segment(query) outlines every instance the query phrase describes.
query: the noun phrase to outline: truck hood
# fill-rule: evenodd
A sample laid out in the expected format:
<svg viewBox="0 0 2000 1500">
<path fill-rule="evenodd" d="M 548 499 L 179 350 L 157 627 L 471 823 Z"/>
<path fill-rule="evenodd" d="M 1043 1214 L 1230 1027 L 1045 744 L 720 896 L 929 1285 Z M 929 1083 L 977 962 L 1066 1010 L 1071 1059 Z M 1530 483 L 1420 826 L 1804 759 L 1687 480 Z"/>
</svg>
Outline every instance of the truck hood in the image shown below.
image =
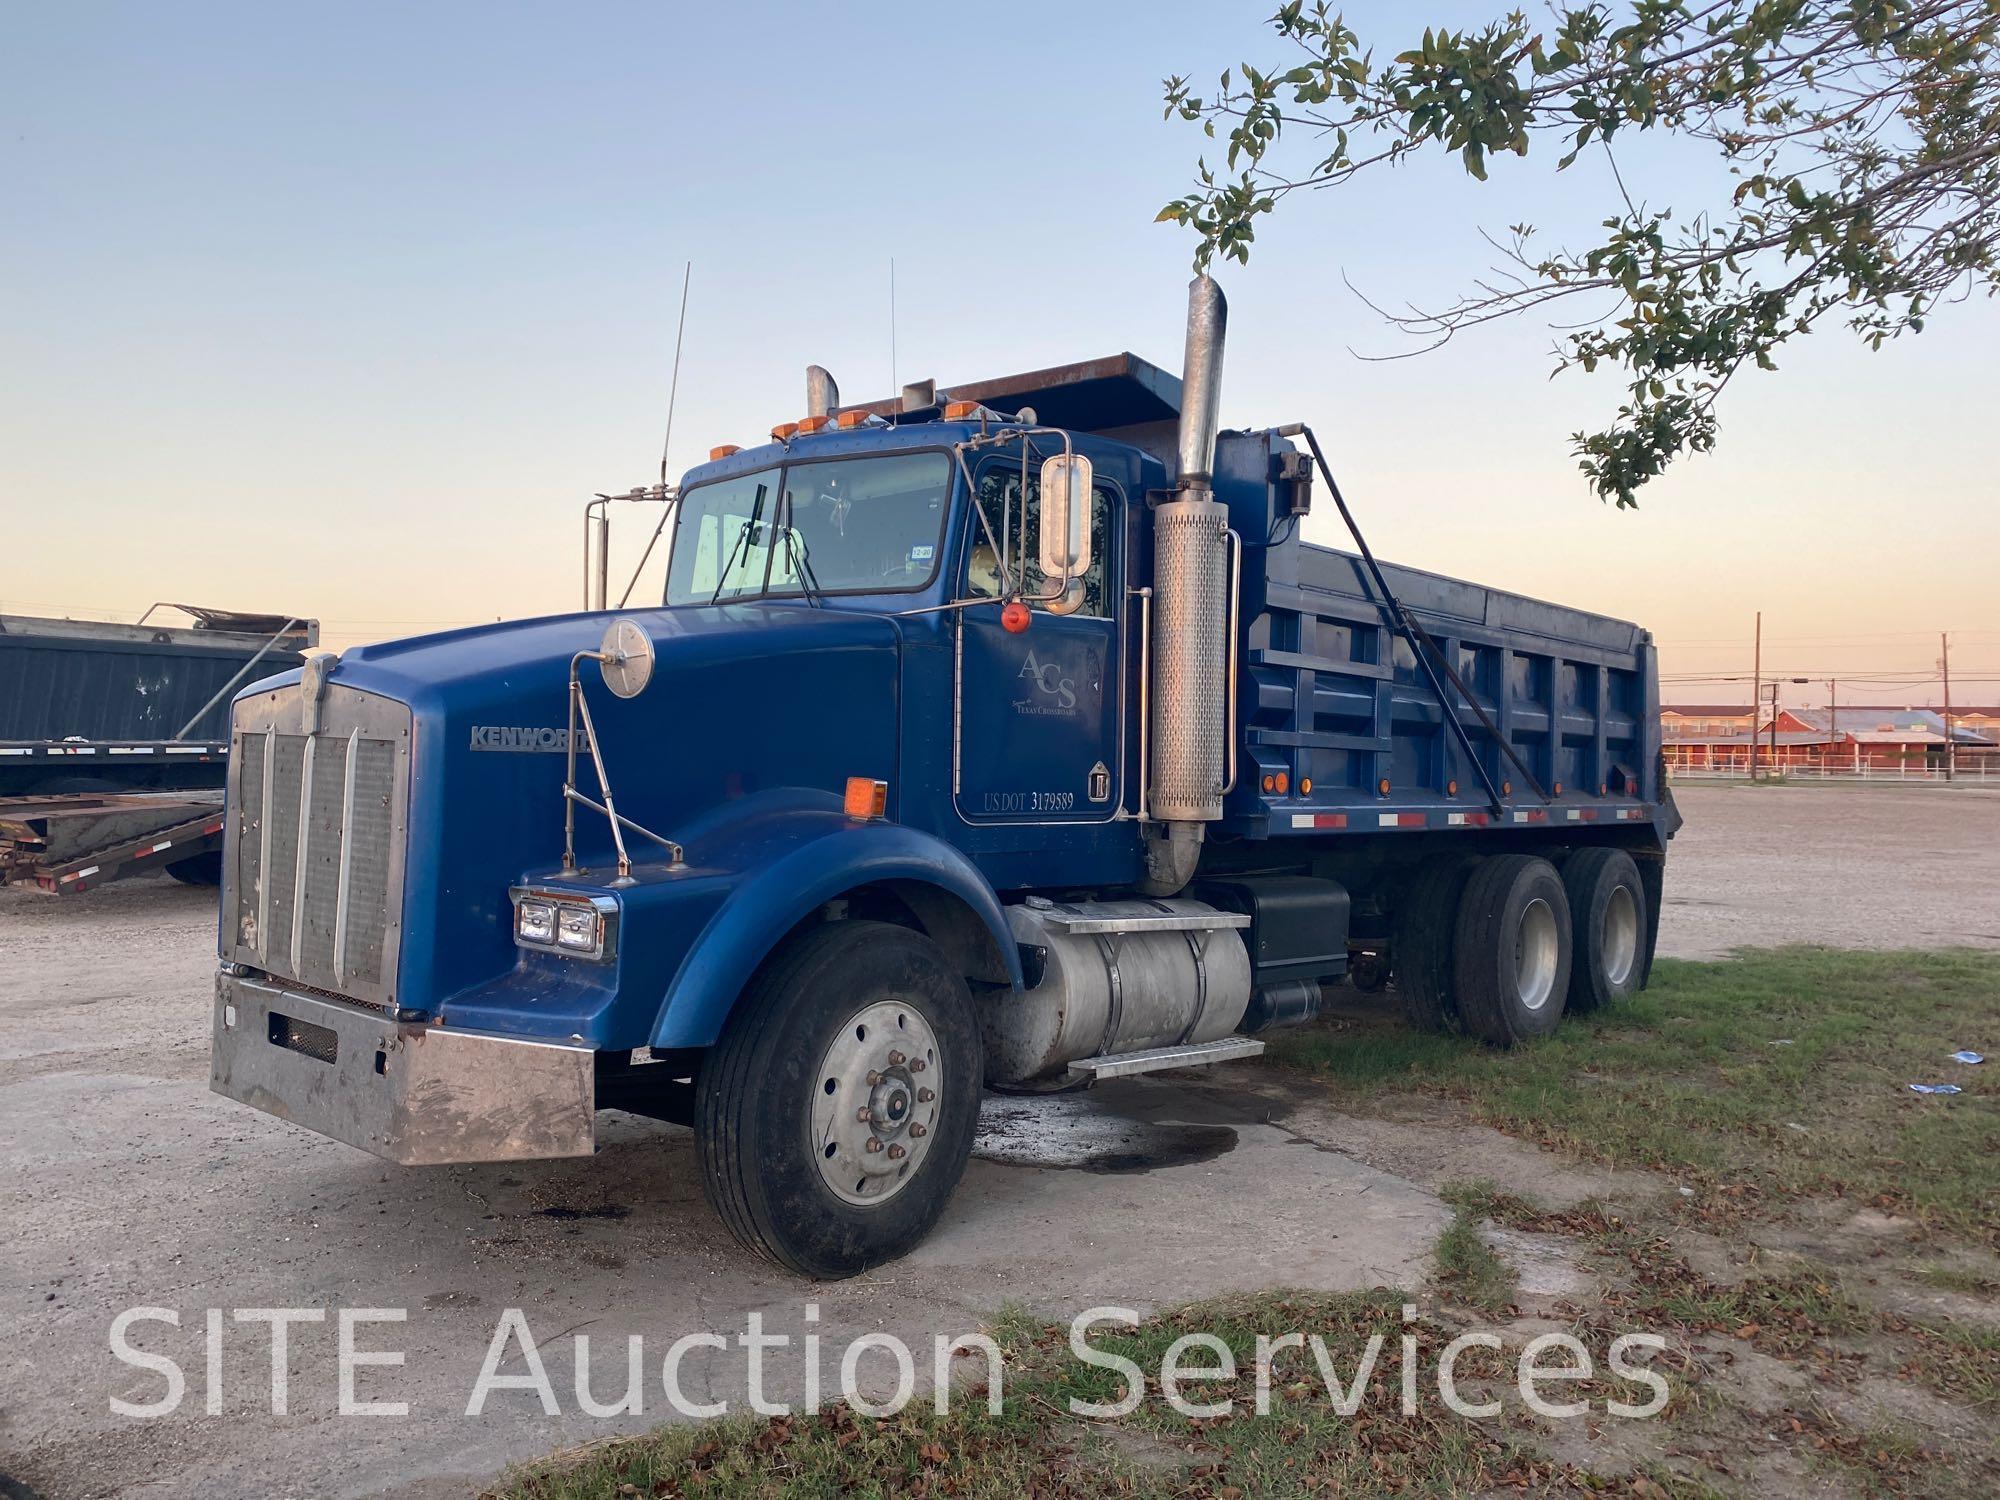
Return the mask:
<svg viewBox="0 0 2000 1500">
<path fill-rule="evenodd" d="M 334 666 L 329 682 L 406 704 L 411 712 L 410 788 L 400 970 L 404 1004 L 429 1009 L 514 967 L 508 887 L 560 869 L 563 845 L 568 673 L 575 653 L 598 648 L 612 614 L 588 613 L 491 625 L 353 649 Z M 885 615 L 783 604 L 731 604 L 627 611 L 654 642 L 657 663 L 649 686 L 636 698 L 620 700 L 606 690 L 596 663 L 583 662 L 578 673 L 621 814 L 672 840 L 690 822 L 750 796 L 789 788 L 838 796 L 850 775 L 896 781 L 901 626 Z M 600 814 L 577 810 L 578 863 L 608 880 L 614 871 L 609 826 Z M 585 754 L 576 773 L 580 791 L 597 798 L 599 781 Z M 635 862 L 661 859 L 659 847 L 628 833 Z"/>
</svg>

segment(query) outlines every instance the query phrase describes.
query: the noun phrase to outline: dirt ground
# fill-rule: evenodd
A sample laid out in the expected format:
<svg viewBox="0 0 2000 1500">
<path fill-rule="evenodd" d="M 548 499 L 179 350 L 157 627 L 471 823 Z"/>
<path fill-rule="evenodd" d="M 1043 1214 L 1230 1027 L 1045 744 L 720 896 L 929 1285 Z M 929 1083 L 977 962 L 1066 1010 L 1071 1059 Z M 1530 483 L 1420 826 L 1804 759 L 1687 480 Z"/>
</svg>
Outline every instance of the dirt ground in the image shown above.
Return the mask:
<svg viewBox="0 0 2000 1500">
<path fill-rule="evenodd" d="M 0 1474 L 50 1500 L 102 1495 L 466 1495 L 512 1460 L 666 1417 L 655 1378 L 645 1413 L 601 1422 L 581 1415 L 572 1391 L 572 1335 L 589 1334 L 595 1389 L 622 1389 L 627 1336 L 643 1336 L 649 1371 L 680 1334 L 741 1331 L 754 1311 L 773 1332 L 818 1332 L 830 1348 L 863 1332 L 894 1331 L 926 1351 L 934 1334 L 970 1333 L 1010 1306 L 1062 1321 L 1095 1304 L 1146 1310 L 1245 1288 L 1419 1286 L 1450 1211 L 1437 1194 L 1446 1181 L 1480 1176 L 1553 1208 L 1606 1192 L 1636 1198 L 1672 1191 L 1651 1178 L 1611 1179 L 1421 1106 L 1385 1118 L 1347 1119 L 1250 1063 L 1202 1079 L 1129 1079 L 1076 1099 L 989 1101 L 974 1165 L 941 1230 L 915 1256 L 855 1282 L 815 1287 L 745 1258 L 702 1201 L 687 1131 L 608 1115 L 594 1159 L 406 1172 L 215 1097 L 206 1090 L 213 895 L 155 880 L 116 886 L 74 902 L 0 891 L 0 1165 Z M 1671 858 L 1661 951 L 1700 958 L 1743 944 L 1810 941 L 1870 947 L 2000 944 L 2000 794 L 1929 789 L 1696 787 L 1679 791 L 1689 823 Z M 362 1328 L 360 1347 L 403 1351 L 402 1367 L 365 1370 L 359 1399 L 408 1401 L 405 1417 L 338 1417 L 333 1318 L 292 1329 L 289 1412 L 269 1414 L 269 1334 L 224 1315 L 218 1398 L 204 1368 L 206 1309 L 405 1308 L 406 1322 Z M 478 1418 L 463 1414 L 501 1313 L 518 1306 L 543 1347 L 562 1410 L 550 1417 L 529 1391 L 499 1391 Z M 131 1343 L 179 1361 L 188 1394 L 171 1417 L 116 1416 L 108 1403 L 156 1399 L 163 1378 L 111 1357 L 111 1320 L 135 1305 L 174 1310 L 180 1326 L 140 1325 Z M 689 1356 L 687 1394 L 742 1405 L 745 1355 L 734 1348 Z M 1558 1251 L 1521 1241 L 1514 1248 L 1560 1287 L 1576 1274 Z M 766 1389 L 796 1400 L 803 1364 L 776 1351 Z"/>
<path fill-rule="evenodd" d="M 1862 948 L 2000 947 L 2000 788 L 1847 784 L 1756 787 L 1729 783 L 1679 783 L 1673 791 L 1687 823 L 1670 848 L 1660 951 L 1676 958 L 1715 958 L 1736 947 L 1810 943 Z"/>
</svg>

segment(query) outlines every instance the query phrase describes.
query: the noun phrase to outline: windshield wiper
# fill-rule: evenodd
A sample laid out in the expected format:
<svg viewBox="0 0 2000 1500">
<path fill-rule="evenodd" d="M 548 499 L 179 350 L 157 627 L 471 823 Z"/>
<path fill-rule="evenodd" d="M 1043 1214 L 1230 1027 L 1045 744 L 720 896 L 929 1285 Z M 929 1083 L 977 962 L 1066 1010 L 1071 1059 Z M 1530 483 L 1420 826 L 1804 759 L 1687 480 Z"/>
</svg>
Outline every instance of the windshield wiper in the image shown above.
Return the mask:
<svg viewBox="0 0 2000 1500">
<path fill-rule="evenodd" d="M 802 595 L 817 608 L 823 605 L 823 598 L 808 556 L 808 545 L 793 527 L 785 526 L 784 530 L 788 560 L 800 582 Z"/>
<path fill-rule="evenodd" d="M 758 527 L 764 501 L 768 493 L 768 486 L 759 485 L 751 515 L 744 523 L 718 578 L 718 583 L 708 603 L 712 605 L 718 602 L 721 594 L 728 583 L 731 572 L 739 555 L 744 553 L 745 545 Z"/>
</svg>

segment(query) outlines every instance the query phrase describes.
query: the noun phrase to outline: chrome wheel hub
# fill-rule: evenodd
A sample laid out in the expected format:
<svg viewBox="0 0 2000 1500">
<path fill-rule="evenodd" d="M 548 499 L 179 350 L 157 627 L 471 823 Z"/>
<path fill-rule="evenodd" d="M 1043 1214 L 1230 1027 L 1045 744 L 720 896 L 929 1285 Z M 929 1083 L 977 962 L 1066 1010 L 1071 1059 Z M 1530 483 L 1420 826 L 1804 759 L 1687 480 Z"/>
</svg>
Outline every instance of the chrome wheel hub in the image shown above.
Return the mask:
<svg viewBox="0 0 2000 1500">
<path fill-rule="evenodd" d="M 1555 913 L 1547 901 L 1538 898 L 1529 902 L 1523 912 L 1517 932 L 1515 958 L 1517 991 L 1524 1006 L 1531 1011 L 1539 1011 L 1548 1003 L 1554 991 L 1559 949 L 1559 934 Z"/>
<path fill-rule="evenodd" d="M 853 1014 L 833 1039 L 821 1061 L 812 1096 L 809 1145 L 826 1186 L 844 1202 L 870 1206 L 894 1196 L 918 1170 L 930 1148 L 941 1109 L 937 1039 L 927 1022 L 914 1008 L 892 1001 L 874 1003 Z"/>
<path fill-rule="evenodd" d="M 1604 914 L 1599 944 L 1606 981 L 1615 986 L 1621 986 L 1630 978 L 1637 964 L 1639 947 L 1639 926 L 1637 904 L 1629 886 L 1619 885 L 1612 892 Z"/>
</svg>

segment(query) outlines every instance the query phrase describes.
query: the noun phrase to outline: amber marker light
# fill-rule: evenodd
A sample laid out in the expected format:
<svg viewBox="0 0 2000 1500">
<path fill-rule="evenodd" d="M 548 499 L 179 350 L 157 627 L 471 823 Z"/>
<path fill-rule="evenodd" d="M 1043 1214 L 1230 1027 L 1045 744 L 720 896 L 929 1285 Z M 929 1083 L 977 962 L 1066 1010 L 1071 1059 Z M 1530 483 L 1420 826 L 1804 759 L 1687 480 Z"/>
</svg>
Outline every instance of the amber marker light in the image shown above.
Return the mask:
<svg viewBox="0 0 2000 1500">
<path fill-rule="evenodd" d="M 887 782 L 861 777 L 849 777 L 845 783 L 844 812 L 848 817 L 860 820 L 880 819 L 886 815 Z"/>
<path fill-rule="evenodd" d="M 742 451 L 740 445 L 725 444 L 711 448 L 709 455 L 710 461 L 717 461 L 728 457 Z"/>
</svg>

